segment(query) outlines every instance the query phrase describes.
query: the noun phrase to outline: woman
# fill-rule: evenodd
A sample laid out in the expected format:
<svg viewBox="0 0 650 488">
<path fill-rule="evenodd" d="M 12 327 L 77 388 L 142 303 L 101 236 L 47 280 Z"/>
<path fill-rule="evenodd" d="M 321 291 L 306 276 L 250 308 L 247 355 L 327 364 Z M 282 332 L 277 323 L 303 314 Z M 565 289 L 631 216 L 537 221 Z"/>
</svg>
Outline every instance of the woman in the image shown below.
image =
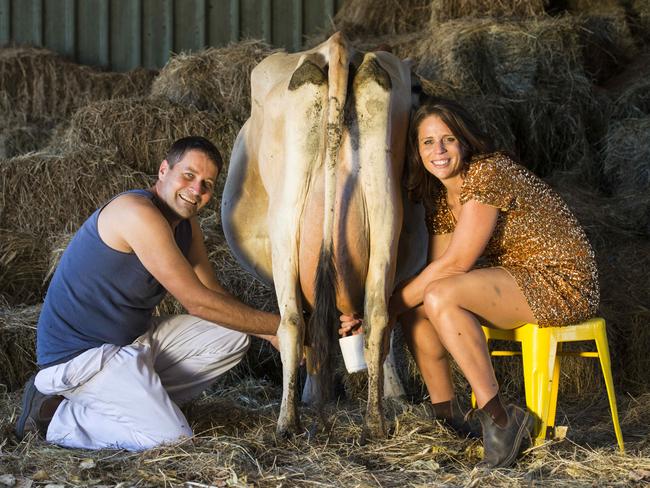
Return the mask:
<svg viewBox="0 0 650 488">
<path fill-rule="evenodd" d="M 448 353 L 454 358 L 476 394 L 484 442 L 484 463 L 491 467 L 502 467 L 513 463 L 532 424 L 530 414 L 516 405 L 503 405 L 481 325 L 510 330 L 528 322 L 552 327 L 579 322 L 595 314 L 600 298 L 593 252 L 580 225 L 561 199 L 543 181 L 502 153 L 492 153 L 491 144 L 462 107 L 450 101 L 433 101 L 425 104 L 414 114 L 410 130 L 409 191 L 411 197 L 424 203 L 430 239 L 429 264 L 417 275 L 397 288 L 389 303 L 391 322 L 400 321 L 409 346 L 427 387 L 436 417 L 455 425 L 452 406 L 454 398 Z M 360 325 L 358 320 L 342 315 L 341 334 Z"/>
</svg>

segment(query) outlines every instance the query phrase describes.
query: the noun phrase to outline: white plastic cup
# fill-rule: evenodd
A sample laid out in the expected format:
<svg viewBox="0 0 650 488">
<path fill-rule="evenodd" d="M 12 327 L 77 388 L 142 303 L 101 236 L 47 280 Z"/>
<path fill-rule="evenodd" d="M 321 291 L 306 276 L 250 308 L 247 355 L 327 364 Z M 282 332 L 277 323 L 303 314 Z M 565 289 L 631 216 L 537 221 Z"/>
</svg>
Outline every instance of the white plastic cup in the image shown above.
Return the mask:
<svg viewBox="0 0 650 488">
<path fill-rule="evenodd" d="M 364 354 L 364 333 L 339 338 L 339 343 L 347 371 L 350 373 L 366 370 L 367 366 Z"/>
</svg>

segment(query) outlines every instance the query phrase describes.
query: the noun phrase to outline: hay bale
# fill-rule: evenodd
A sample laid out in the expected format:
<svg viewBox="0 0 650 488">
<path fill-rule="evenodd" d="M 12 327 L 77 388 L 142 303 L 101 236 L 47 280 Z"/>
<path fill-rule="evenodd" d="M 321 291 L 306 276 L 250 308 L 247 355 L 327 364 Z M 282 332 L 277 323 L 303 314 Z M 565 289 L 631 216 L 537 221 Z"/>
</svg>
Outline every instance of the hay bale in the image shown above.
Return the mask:
<svg viewBox="0 0 650 488">
<path fill-rule="evenodd" d="M 7 122 L 2 121 L 0 124 L 0 159 L 7 159 L 22 154 L 38 150 L 46 146 L 51 134 L 52 129 L 48 129 L 39 124 L 31 124 L 17 125 Z"/>
<path fill-rule="evenodd" d="M 63 147 L 74 148 L 81 144 L 86 144 L 113 151 L 117 154 L 118 160 L 148 174 L 157 174 L 158 168 L 172 142 L 179 138 L 192 135 L 201 135 L 212 141 L 227 160 L 240 125 L 231 116 L 218 113 L 201 111 L 192 106 L 173 103 L 163 99 L 144 99 L 132 98 L 92 103 L 78 110 L 71 118 L 70 125 L 63 138 Z"/>
<path fill-rule="evenodd" d="M 444 82 L 431 82 L 422 79 L 422 93 L 427 97 L 440 98 L 454 100 L 466 108 L 474 118 L 481 128 L 494 142 L 495 147 L 508 152 L 514 155 L 518 154 L 517 140 L 513 127 L 514 120 L 512 102 L 506 98 L 495 95 L 475 96 L 465 96 L 460 92 Z"/>
<path fill-rule="evenodd" d="M 639 43 L 650 44 L 650 3 L 646 0 L 627 0 L 626 5 L 628 9 L 628 15 L 630 19 L 630 26 L 632 31 Z"/>
<path fill-rule="evenodd" d="M 41 306 L 37 305 L 26 307 L 12 307 L 6 302 L 0 300 L 0 384 L 4 384 L 10 392 L 22 388 L 27 379 L 36 369 L 35 344 L 35 331 Z"/>
<path fill-rule="evenodd" d="M 0 159 L 6 159 L 40 149 L 47 145 L 61 119 L 54 117 L 37 118 L 15 110 L 7 93 L 0 91 Z"/>
<path fill-rule="evenodd" d="M 584 72 L 581 62 L 581 52 L 576 20 L 568 18 L 555 19 L 549 18 L 518 21 L 497 21 L 489 19 L 465 19 L 446 22 L 433 29 L 416 44 L 408 54 L 415 62 L 414 69 L 418 75 L 431 81 L 440 80 L 448 82 L 466 95 L 496 94 L 519 100 L 535 90 L 545 90 L 563 99 L 569 94 L 578 98 L 590 91 L 590 83 Z"/>
<path fill-rule="evenodd" d="M 4 297 L 7 303 L 12 305 L 23 304 L 31 304 L 41 300 L 44 289 L 44 281 L 48 264 L 48 250 L 44 243 L 42 238 L 28 233 L 5 229 L 0 229 L 0 296 Z"/>
<path fill-rule="evenodd" d="M 643 79 L 627 87 L 616 100 L 615 117 L 622 117 L 638 118 L 650 115 L 650 79 Z"/>
<path fill-rule="evenodd" d="M 597 107 L 590 94 L 584 98 L 573 99 L 570 95 L 563 101 L 558 100 L 555 92 L 540 91 L 520 102 L 513 103 L 513 126 L 516 138 L 519 157 L 526 166 L 542 177 L 549 175 L 555 171 L 590 165 L 593 157 L 588 135 L 587 119 L 596 115 Z M 591 102 L 590 110 L 581 105 Z"/>
<path fill-rule="evenodd" d="M 340 7 L 333 20 L 335 30 L 343 31 L 349 38 L 359 38 L 386 35 L 394 35 L 412 32 L 425 27 L 431 14 L 431 0 L 348 0 Z"/>
<path fill-rule="evenodd" d="M 513 126 L 514 120 L 512 113 L 512 103 L 503 97 L 490 95 L 475 97 L 465 97 L 458 100 L 473 116 L 485 133 L 490 136 L 496 147 L 509 152 L 514 155 L 518 154 L 520 150 L 518 146 L 515 131 Z"/>
<path fill-rule="evenodd" d="M 589 12 L 576 18 L 580 25 L 580 42 L 582 46 L 582 55 L 586 74 L 597 84 L 602 84 L 614 76 L 619 74 L 624 67 L 634 58 L 637 52 L 636 45 L 628 24 L 625 10 L 619 6 L 615 9 L 601 13 Z"/>
<path fill-rule="evenodd" d="M 643 118 L 620 120 L 612 123 L 605 140 L 603 159 L 603 171 L 610 184 L 610 189 L 613 194 L 620 196 L 626 195 L 631 196 L 636 195 L 640 196 L 647 195 L 650 188 L 650 115 Z M 646 210 L 650 212 L 650 206 Z"/>
<path fill-rule="evenodd" d="M 592 160 L 592 152 L 587 128 L 589 123 L 594 127 L 602 125 L 601 121 L 596 120 L 598 105 L 593 98 L 591 110 L 584 114 L 585 109 L 573 100 L 557 101 L 554 94 L 550 95 L 544 92 L 535 92 L 522 100 L 514 100 L 499 95 L 465 96 L 460 90 L 455 90 L 442 82 L 431 82 L 424 81 L 423 86 L 424 93 L 431 96 L 442 96 L 456 101 L 467 108 L 481 127 L 491 138 L 497 148 L 508 151 L 514 155 L 527 167 L 539 175 L 545 176 L 559 170 L 577 167 L 588 167 Z"/>
<path fill-rule="evenodd" d="M 161 97 L 180 105 L 191 105 L 201 110 L 206 110 L 218 113 L 229 112 L 241 125 L 250 115 L 250 72 L 263 59 L 278 50 L 272 48 L 264 42 L 250 40 L 231 44 L 222 48 L 210 48 L 194 53 L 181 53 L 172 57 L 163 68 L 151 87 L 151 96 L 155 98 Z"/>
<path fill-rule="evenodd" d="M 86 66 L 82 66 L 66 60 L 54 52 L 39 48 L 14 47 L 0 49 L 0 92 L 5 92 L 15 111 L 21 112 L 37 118 L 63 117 L 72 113 L 75 109 L 92 101 L 118 97 L 144 95 L 148 92 L 156 72 L 141 68 L 125 73 L 100 72 Z"/>
<path fill-rule="evenodd" d="M 621 0 L 563 0 L 563 9 L 572 14 L 588 13 L 605 13 L 619 10 L 621 7 Z"/>
<path fill-rule="evenodd" d="M 464 17 L 513 17 L 526 18 L 542 16 L 545 14 L 545 7 L 548 0 L 494 0 L 487 2 L 484 0 L 431 0 L 431 25 L 436 26 L 440 23 Z"/>
<path fill-rule="evenodd" d="M 650 114 L 650 50 L 646 49 L 618 75 L 610 79 L 603 86 L 606 92 L 615 103 L 612 118 L 640 118 Z"/>
<path fill-rule="evenodd" d="M 146 175 L 118 162 L 120 158 L 113 152 L 90 146 L 80 146 L 74 150 L 64 153 L 51 149 L 21 156 L 0 162 L 0 186 L 3 190 L 0 199 L 0 228 L 42 235 L 59 234 L 65 232 L 74 232 L 95 209 L 116 194 L 131 188 L 147 188 L 153 181 Z"/>
</svg>

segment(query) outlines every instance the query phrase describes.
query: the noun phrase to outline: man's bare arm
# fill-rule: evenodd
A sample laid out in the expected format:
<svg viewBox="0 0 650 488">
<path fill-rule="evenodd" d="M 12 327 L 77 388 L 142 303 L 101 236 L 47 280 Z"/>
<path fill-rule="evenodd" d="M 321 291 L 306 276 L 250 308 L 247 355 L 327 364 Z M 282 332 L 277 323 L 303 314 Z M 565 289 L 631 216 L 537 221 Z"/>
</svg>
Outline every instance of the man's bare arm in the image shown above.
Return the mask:
<svg viewBox="0 0 650 488">
<path fill-rule="evenodd" d="M 192 242 L 188 256 L 188 260 L 199 280 L 208 288 L 215 291 L 233 297 L 219 282 L 209 259 L 206 247 L 205 246 L 203 233 L 196 217 L 190 220 L 192 228 Z M 255 336 L 269 341 L 277 347 L 277 340 L 275 335 L 260 334 L 254 333 Z"/>
<path fill-rule="evenodd" d="M 172 228 L 157 208 L 148 200 L 131 198 L 118 202 L 122 208 L 115 208 L 113 214 L 120 217 L 106 220 L 105 225 L 109 226 L 114 234 L 119 235 L 122 239 L 138 257 L 145 267 L 191 314 L 241 332 L 257 335 L 275 335 L 279 322 L 277 315 L 257 310 L 242 303 L 227 292 L 218 284 L 215 278 L 209 278 L 204 266 L 199 266 L 199 275 L 175 244 Z M 203 248 L 204 257 L 198 259 L 207 261 L 207 254 Z"/>
</svg>

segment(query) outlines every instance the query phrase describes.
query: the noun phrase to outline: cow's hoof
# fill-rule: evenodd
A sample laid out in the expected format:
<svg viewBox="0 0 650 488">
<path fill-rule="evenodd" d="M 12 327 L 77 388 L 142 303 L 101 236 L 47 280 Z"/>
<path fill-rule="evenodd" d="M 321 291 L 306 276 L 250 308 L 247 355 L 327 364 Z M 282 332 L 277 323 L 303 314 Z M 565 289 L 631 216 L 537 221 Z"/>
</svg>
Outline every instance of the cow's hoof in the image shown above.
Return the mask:
<svg viewBox="0 0 650 488">
<path fill-rule="evenodd" d="M 375 440 L 386 439 L 388 430 L 386 426 L 386 421 L 382 418 L 377 419 L 367 419 L 364 426 L 360 440 L 360 444 L 364 445 L 371 440 Z"/>
<path fill-rule="evenodd" d="M 298 421 L 290 423 L 284 424 L 279 423 L 276 430 L 276 434 L 279 439 L 289 439 L 295 436 L 304 434 L 304 431 Z"/>
</svg>

